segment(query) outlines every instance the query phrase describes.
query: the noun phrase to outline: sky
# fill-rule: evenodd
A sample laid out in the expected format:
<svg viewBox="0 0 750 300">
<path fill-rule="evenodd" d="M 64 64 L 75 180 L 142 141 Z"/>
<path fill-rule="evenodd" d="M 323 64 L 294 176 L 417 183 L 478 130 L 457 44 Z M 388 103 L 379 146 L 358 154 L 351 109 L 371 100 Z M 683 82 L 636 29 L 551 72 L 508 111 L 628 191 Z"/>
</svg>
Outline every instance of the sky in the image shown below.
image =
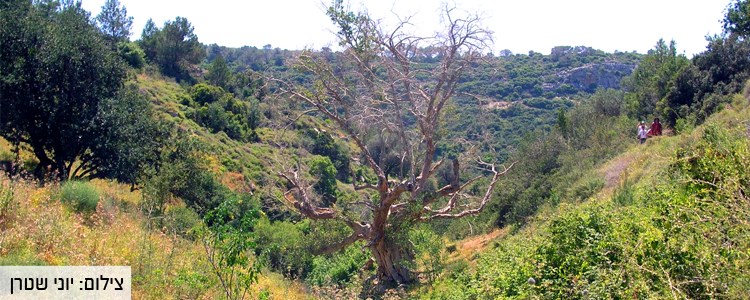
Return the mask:
<svg viewBox="0 0 750 300">
<path fill-rule="evenodd" d="M 548 55 L 554 46 L 587 46 L 607 52 L 632 52 L 645 53 L 654 47 L 659 39 L 676 42 L 678 52 L 685 54 L 689 57 L 704 51 L 707 44 L 705 36 L 721 33 L 721 21 L 730 0 L 469 0 L 449 0 L 458 10 L 480 14 L 485 27 L 493 31 L 493 50 L 495 54 L 506 48 L 514 53 L 527 54 L 530 50 Z M 138 39 L 146 21 L 151 17 L 159 28 L 167 21 L 179 16 L 187 18 L 194 27 L 194 32 L 202 43 L 233 47 L 249 46 L 262 47 L 266 45 L 293 50 L 308 48 L 336 47 L 334 32 L 335 28 L 324 12 L 329 0 L 120 0 L 134 20 L 131 40 Z M 355 11 L 367 10 L 372 18 L 379 19 L 386 28 L 401 17 L 412 16 L 413 31 L 419 34 L 429 34 L 439 29 L 440 6 L 447 1 L 430 0 L 344 0 Z M 104 0 L 82 0 L 83 7 L 95 16 L 100 12 Z"/>
</svg>

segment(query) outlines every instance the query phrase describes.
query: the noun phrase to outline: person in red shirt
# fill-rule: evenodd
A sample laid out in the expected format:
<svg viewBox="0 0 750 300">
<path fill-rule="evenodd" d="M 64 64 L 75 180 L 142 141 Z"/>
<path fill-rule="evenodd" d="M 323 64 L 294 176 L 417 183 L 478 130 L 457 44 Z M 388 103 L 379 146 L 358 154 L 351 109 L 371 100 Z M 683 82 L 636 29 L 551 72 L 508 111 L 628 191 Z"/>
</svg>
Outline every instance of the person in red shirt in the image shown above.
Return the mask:
<svg viewBox="0 0 750 300">
<path fill-rule="evenodd" d="M 650 128 L 649 133 L 652 136 L 658 136 L 662 135 L 662 126 L 660 122 L 659 118 L 655 118 Z"/>
</svg>

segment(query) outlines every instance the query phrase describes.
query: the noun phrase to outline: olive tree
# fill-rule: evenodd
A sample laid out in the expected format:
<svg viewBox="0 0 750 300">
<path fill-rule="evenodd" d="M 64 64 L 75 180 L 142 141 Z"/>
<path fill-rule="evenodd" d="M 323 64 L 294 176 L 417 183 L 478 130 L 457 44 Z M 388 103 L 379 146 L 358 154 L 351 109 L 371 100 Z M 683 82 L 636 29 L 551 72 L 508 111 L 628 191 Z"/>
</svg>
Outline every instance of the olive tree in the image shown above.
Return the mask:
<svg viewBox="0 0 750 300">
<path fill-rule="evenodd" d="M 81 8 L 80 2 L 65 1 L 61 4 L 57 2 L 14 0 L 0 3 L 0 107 L 0 135 L 18 148 L 20 144 L 28 145 L 38 161 L 33 173 L 40 181 L 52 176 L 58 179 L 104 177 L 113 178 L 133 184 L 140 169 L 153 161 L 159 146 L 160 126 L 156 123 L 149 101 L 134 87 L 124 85 L 127 69 L 114 51 L 108 46 L 104 36 L 89 18 L 89 13 Z"/>
<path fill-rule="evenodd" d="M 510 169 L 479 158 L 467 149 L 450 155 L 442 148 L 466 146 L 467 143 L 445 140 L 442 126 L 462 76 L 481 60 L 491 41 L 491 32 L 481 27 L 480 18 L 474 15 L 458 18 L 456 9 L 447 7 L 443 10 L 444 29 L 433 36 L 421 37 L 408 33 L 410 19 L 404 19 L 388 31 L 365 13 L 356 14 L 345 9 L 339 0 L 327 12 L 340 29 L 337 35 L 344 50 L 334 61 L 321 53 L 306 51 L 298 57 L 295 68 L 312 79 L 306 82 L 278 79 L 271 79 L 280 93 L 307 106 L 329 120 L 358 148 L 359 156 L 353 159 L 370 171 L 354 177 L 352 184 L 360 198 L 346 203 L 324 204 L 305 180 L 300 166 L 287 168 L 277 173 L 285 184 L 284 200 L 306 217 L 315 220 L 340 220 L 352 230 L 346 239 L 320 250 L 325 253 L 339 250 L 357 241 L 364 240 L 377 266 L 376 275 L 382 283 L 404 284 L 414 280 L 414 274 L 408 267 L 414 258 L 406 242 L 400 238 L 411 224 L 439 219 L 459 218 L 477 214 L 487 206 L 496 183 Z M 425 65 L 412 60 L 421 49 L 440 49 L 435 56 L 439 64 Z M 437 185 L 436 175 L 440 169 L 448 170 L 450 179 L 443 185 Z"/>
</svg>

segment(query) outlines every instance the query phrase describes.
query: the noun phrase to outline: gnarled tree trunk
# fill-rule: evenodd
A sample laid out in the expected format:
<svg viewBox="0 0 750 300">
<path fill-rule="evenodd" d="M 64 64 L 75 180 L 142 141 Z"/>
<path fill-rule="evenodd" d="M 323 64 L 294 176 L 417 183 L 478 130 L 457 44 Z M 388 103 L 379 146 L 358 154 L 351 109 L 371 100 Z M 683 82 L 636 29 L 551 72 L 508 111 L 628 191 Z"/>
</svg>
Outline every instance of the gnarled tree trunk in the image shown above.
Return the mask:
<svg viewBox="0 0 750 300">
<path fill-rule="evenodd" d="M 369 247 L 372 253 L 374 259 L 377 266 L 376 275 L 380 282 L 386 284 L 397 284 L 395 285 L 408 284 L 414 280 L 412 272 L 405 266 L 412 258 L 407 247 L 403 247 L 396 242 L 388 238 L 381 238 Z"/>
</svg>

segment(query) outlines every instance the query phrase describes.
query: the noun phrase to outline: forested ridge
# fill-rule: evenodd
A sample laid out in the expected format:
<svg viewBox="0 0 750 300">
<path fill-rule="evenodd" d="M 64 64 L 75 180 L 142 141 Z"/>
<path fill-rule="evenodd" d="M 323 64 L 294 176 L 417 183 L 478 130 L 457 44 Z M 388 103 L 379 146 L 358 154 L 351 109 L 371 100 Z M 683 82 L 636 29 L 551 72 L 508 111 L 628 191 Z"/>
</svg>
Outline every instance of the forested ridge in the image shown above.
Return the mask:
<svg viewBox="0 0 750 300">
<path fill-rule="evenodd" d="M 421 37 L 408 34 L 408 22 L 384 29 L 366 13 L 348 10 L 342 1 L 333 1 L 326 13 L 338 27 L 339 49 L 232 48 L 202 44 L 189 20 L 180 16 L 159 25 L 150 20 L 141 33 L 133 33 L 126 7 L 115 0 L 107 0 L 100 14 L 94 17 L 77 2 L 13 0 L 0 5 L 0 265 L 130 265 L 133 271 L 133 298 L 241 299 L 396 298 L 453 299 L 526 298 L 558 299 L 615 298 L 747 298 L 750 287 L 750 222 L 748 141 L 750 46 L 747 41 L 749 2 L 738 0 L 728 5 L 721 34 L 708 37 L 705 51 L 687 59 L 673 42 L 658 40 L 648 53 L 608 53 L 585 46 L 558 46 L 546 53 L 491 53 L 489 34 L 478 17 L 446 9 L 445 27 L 434 36 Z M 636 136 L 638 123 L 660 119 L 665 131 L 639 144 Z"/>
</svg>

